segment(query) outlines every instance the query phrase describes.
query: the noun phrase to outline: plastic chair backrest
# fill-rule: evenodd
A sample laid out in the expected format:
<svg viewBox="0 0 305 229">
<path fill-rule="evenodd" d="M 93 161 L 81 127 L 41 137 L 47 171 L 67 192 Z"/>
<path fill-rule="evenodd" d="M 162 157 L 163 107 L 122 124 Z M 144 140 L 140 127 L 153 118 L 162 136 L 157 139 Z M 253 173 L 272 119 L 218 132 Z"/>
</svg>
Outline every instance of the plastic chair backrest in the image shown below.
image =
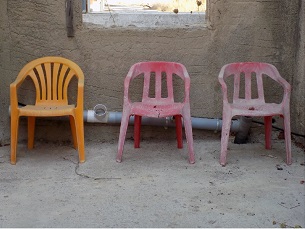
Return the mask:
<svg viewBox="0 0 305 229">
<path fill-rule="evenodd" d="M 264 75 L 269 77 L 280 84 L 284 89 L 284 97 L 290 89 L 290 85 L 286 80 L 281 77 L 277 69 L 272 65 L 267 63 L 251 62 L 246 62 L 242 63 L 234 63 L 225 65 L 221 70 L 219 76 L 219 80 L 225 93 L 224 94 L 224 100 L 228 102 L 227 91 L 227 86 L 224 80 L 228 77 L 234 77 L 233 103 L 240 102 L 246 103 L 250 102 L 261 103 L 265 103 L 263 81 L 263 77 Z M 240 82 L 241 74 L 244 74 L 245 80 L 245 93 L 244 98 L 240 98 Z M 258 98 L 252 98 L 252 84 L 251 82 L 252 76 L 256 77 L 257 90 Z"/>
<path fill-rule="evenodd" d="M 174 74 L 180 77 L 184 82 L 185 87 L 184 88 L 185 93 L 184 96 L 184 102 L 189 102 L 189 95 L 190 81 L 189 76 L 185 68 L 182 64 L 173 62 L 141 62 L 133 65 L 130 69 L 125 80 L 124 86 L 125 88 L 125 97 L 130 103 L 129 96 L 129 90 L 130 82 L 136 77 L 143 76 L 144 78 L 143 89 L 142 102 L 153 103 L 159 102 L 164 103 L 174 103 L 173 77 Z M 149 92 L 152 73 L 155 77 L 155 96 L 152 98 Z M 162 97 L 162 78 L 166 75 L 167 89 L 167 97 Z"/>
<path fill-rule="evenodd" d="M 73 77 L 77 77 L 79 84 L 84 82 L 84 76 L 80 68 L 73 62 L 67 59 L 59 57 L 45 57 L 33 61 L 24 66 L 24 67 L 20 72 L 16 80 L 22 83 L 27 77 L 31 78 L 34 84 L 36 91 L 36 105 L 49 105 L 53 104 L 60 105 L 68 105 L 68 87 L 70 82 Z"/>
</svg>

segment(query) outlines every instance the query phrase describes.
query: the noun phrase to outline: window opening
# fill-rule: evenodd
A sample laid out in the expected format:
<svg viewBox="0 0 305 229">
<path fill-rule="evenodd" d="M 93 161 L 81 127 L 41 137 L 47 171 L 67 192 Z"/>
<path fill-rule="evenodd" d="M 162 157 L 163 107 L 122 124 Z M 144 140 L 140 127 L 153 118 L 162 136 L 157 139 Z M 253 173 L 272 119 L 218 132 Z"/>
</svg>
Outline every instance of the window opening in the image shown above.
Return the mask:
<svg viewBox="0 0 305 229">
<path fill-rule="evenodd" d="M 82 0 L 83 13 L 83 21 L 95 24 L 99 24 L 108 27 L 118 26 L 125 27 L 129 26 L 142 27 L 159 27 L 174 26 L 178 27 L 201 26 L 205 24 L 206 0 Z"/>
<path fill-rule="evenodd" d="M 82 0 L 83 12 L 96 12 L 119 11 L 137 11 L 146 12 L 144 11 L 151 12 L 170 12 L 177 13 L 181 12 L 194 13 L 204 13 L 206 10 L 206 0 Z"/>
</svg>

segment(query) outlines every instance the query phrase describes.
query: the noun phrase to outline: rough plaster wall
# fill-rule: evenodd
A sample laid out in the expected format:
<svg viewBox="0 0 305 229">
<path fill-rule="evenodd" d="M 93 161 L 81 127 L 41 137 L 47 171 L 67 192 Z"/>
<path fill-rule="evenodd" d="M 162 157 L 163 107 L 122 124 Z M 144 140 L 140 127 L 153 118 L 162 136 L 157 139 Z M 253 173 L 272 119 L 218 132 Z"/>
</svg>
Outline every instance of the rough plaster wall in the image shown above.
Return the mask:
<svg viewBox="0 0 305 229">
<path fill-rule="evenodd" d="M 218 66 L 222 65 L 229 62 L 242 61 L 254 61 L 267 62 L 275 65 L 279 70 L 282 76 L 289 82 L 291 82 L 295 52 L 296 30 L 296 26 L 298 11 L 298 6 L 297 1 L 263 1 L 237 0 L 235 1 L 210 1 L 211 13 L 210 11 L 211 22 L 210 26 L 214 31 L 212 35 L 214 41 L 211 48 L 216 51 L 212 60 L 220 62 Z M 266 96 L 275 96 L 278 94 L 270 88 Z"/>
<path fill-rule="evenodd" d="M 296 73 L 293 79 L 293 84 L 294 86 L 292 96 L 292 111 L 293 116 L 297 116 L 297 121 L 292 124 L 294 130 L 298 130 L 301 134 L 305 135 L 305 0 L 300 0 L 300 10 L 299 33 L 299 40 L 297 50 Z M 299 138 L 299 140 L 305 144 L 305 138 Z"/>
<path fill-rule="evenodd" d="M 7 139 L 8 135 L 4 133 L 9 131 L 8 130 L 8 123 L 7 108 L 9 101 L 9 97 L 7 91 L 9 87 L 9 79 L 5 79 L 11 74 L 9 74 L 10 70 L 9 66 L 10 55 L 9 51 L 10 43 L 8 27 L 7 10 L 7 3 L 8 2 L 4 1 L 0 9 L 0 64 L 1 80 L 0 87 L 1 85 L 0 94 L 0 145 L 4 141 L 2 140 Z"/>
<path fill-rule="evenodd" d="M 274 64 L 288 81 L 292 82 L 295 58 L 295 49 L 298 9 L 298 2 L 287 0 L 280 1 L 276 0 L 263 1 L 257 0 L 234 0 L 226 1 L 210 0 L 209 9 L 209 21 L 208 28 L 176 29 L 152 29 L 146 30 L 133 28 L 125 29 L 120 28 L 102 29 L 89 24 L 82 25 L 81 16 L 81 1 L 74 1 L 74 14 L 75 37 L 69 39 L 66 35 L 64 1 L 12 0 L 3 2 L 7 7 L 7 11 L 1 8 L 1 25 L 4 29 L 2 51 L 9 55 L 1 54 L 1 61 L 7 67 L 3 91 L 1 95 L 1 126 L 2 142 L 7 142 L 9 138 L 9 119 L 7 113 L 9 93 L 9 83 L 13 81 L 21 68 L 28 62 L 38 57 L 50 55 L 60 55 L 75 61 L 83 70 L 85 74 L 85 109 L 91 109 L 98 103 L 104 103 L 110 111 L 122 111 L 123 80 L 130 66 L 135 62 L 149 60 L 177 61 L 183 63 L 189 71 L 192 83 L 191 88 L 191 107 L 193 116 L 210 117 L 221 117 L 222 104 L 220 87 L 217 80 L 217 76 L 221 67 L 226 63 L 240 61 L 262 61 Z M 113 128 L 104 126 L 87 124 L 85 128 L 85 135 L 87 139 L 105 138 L 113 136 L 117 137 L 118 127 Z M 44 137 L 57 138 L 54 132 L 60 130 L 65 138 L 69 138 L 69 130 L 66 125 L 61 122 L 48 128 L 47 136 L 44 126 L 50 126 L 49 122 L 38 122 L 37 138 Z M 277 99 L 281 96 L 279 92 L 270 88 L 265 96 Z M 24 125 L 21 129 L 20 139 L 26 139 Z M 28 99 L 21 96 L 25 104 Z M 20 92 L 26 94 L 27 88 Z M 291 120 L 297 120 L 296 116 Z M 296 126 L 294 130 L 299 131 Z"/>
</svg>

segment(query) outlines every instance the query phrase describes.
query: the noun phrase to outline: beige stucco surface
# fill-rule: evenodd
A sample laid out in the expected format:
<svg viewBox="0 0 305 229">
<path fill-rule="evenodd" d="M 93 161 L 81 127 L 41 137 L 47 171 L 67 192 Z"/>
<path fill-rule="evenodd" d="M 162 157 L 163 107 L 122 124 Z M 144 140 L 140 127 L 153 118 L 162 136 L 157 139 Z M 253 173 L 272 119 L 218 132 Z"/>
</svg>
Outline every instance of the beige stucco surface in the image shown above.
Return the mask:
<svg viewBox="0 0 305 229">
<path fill-rule="evenodd" d="M 304 134 L 305 132 L 305 1 L 301 1 L 300 8 L 300 19 L 298 27 L 299 27 L 299 37 L 297 49 L 296 71 L 295 76 L 292 83 L 294 87 L 294 90 L 292 94 L 292 99 L 293 103 L 292 108 L 293 117 L 296 117 L 296 119 L 293 123 L 293 128 Z M 305 142 L 304 137 L 301 141 Z"/>
<path fill-rule="evenodd" d="M 208 15 L 206 27 L 184 28 L 175 29 L 167 28 L 158 29 L 120 28 L 101 28 L 97 26 L 82 23 L 81 1 L 74 1 L 74 37 L 67 37 L 65 11 L 65 1 L 53 0 L 40 1 L 36 0 L 28 1 L 2 0 L 0 10 L 0 71 L 1 76 L 0 139 L 1 144 L 8 144 L 10 137 L 10 121 L 8 113 L 9 101 L 9 84 L 13 82 L 21 68 L 30 61 L 43 56 L 56 55 L 65 57 L 74 61 L 81 67 L 85 74 L 85 109 L 92 109 L 96 104 L 101 103 L 105 104 L 109 111 L 122 111 L 123 85 L 124 78 L 130 66 L 135 62 L 152 60 L 173 61 L 184 63 L 191 77 L 191 112 L 192 116 L 221 118 L 222 109 L 221 92 L 217 77 L 220 69 L 224 64 L 241 61 L 254 61 L 267 62 L 275 65 L 279 70 L 281 74 L 293 87 L 291 104 L 292 126 L 293 131 L 301 134 L 305 134 L 304 63 L 304 1 L 294 0 L 271 0 L 267 1 L 253 0 L 234 0 L 226 1 L 210 0 L 208 6 Z M 69 129 L 65 123 L 38 122 L 36 137 L 41 139 L 47 137 L 51 140 L 70 139 Z M 85 124 L 85 139 L 116 139 L 118 135 L 118 126 L 112 127 L 103 125 Z M 20 101 L 27 104 L 33 98 L 27 94 L 34 92 L 30 84 L 26 84 L 20 91 Z M 271 86 L 266 92 L 266 97 L 271 100 L 281 98 L 281 91 Z M 26 139 L 25 122 L 21 122 L 20 139 Z M 50 126 L 46 135 L 45 126 Z"/>
</svg>

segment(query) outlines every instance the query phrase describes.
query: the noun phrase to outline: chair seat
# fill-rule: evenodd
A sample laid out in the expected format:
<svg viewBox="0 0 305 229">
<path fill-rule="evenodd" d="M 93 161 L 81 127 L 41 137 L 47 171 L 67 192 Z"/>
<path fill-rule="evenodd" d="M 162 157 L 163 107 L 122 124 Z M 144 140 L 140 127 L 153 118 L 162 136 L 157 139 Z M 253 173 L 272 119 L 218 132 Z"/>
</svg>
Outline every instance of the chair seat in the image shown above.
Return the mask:
<svg viewBox="0 0 305 229">
<path fill-rule="evenodd" d="M 272 103 L 256 104 L 232 103 L 234 104 L 230 104 L 230 107 L 232 110 L 233 115 L 256 116 L 269 116 L 278 115 L 283 113 L 281 104 Z"/>
<path fill-rule="evenodd" d="M 75 108 L 75 105 L 70 105 L 54 106 L 56 105 L 51 106 L 31 105 L 27 105 L 27 106 L 20 108 L 20 116 L 26 116 L 47 117 L 56 116 L 71 115 L 71 114 Z"/>
<path fill-rule="evenodd" d="M 134 102 L 136 103 L 132 103 L 131 112 L 131 114 L 135 114 L 137 115 L 151 117 L 155 118 L 159 118 L 176 115 L 181 114 L 182 109 L 184 105 L 185 104 L 180 103 L 164 104 L 156 104 L 141 102 Z"/>
</svg>

